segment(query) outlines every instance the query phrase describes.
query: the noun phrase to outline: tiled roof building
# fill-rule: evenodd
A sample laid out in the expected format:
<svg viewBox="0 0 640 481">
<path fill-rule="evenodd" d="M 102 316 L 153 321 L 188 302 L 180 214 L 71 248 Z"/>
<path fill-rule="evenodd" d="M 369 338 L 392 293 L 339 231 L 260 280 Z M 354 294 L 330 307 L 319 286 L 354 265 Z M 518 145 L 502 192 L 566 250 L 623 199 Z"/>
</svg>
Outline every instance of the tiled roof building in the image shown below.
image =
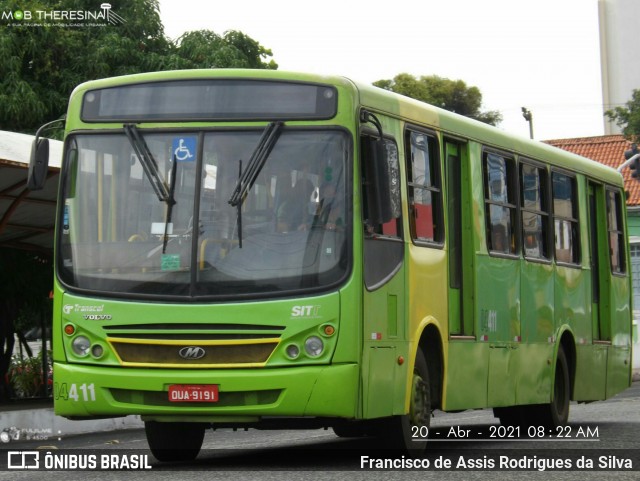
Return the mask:
<svg viewBox="0 0 640 481">
<path fill-rule="evenodd" d="M 631 149 L 631 143 L 621 135 L 608 135 L 604 136 L 567 139 L 548 140 L 544 142 L 551 145 L 599 162 L 612 168 L 616 168 L 624 162 L 624 151 Z M 622 171 L 625 183 L 625 189 L 628 193 L 627 204 L 630 207 L 640 206 L 640 182 L 631 177 L 631 171 L 626 168 Z"/>
</svg>

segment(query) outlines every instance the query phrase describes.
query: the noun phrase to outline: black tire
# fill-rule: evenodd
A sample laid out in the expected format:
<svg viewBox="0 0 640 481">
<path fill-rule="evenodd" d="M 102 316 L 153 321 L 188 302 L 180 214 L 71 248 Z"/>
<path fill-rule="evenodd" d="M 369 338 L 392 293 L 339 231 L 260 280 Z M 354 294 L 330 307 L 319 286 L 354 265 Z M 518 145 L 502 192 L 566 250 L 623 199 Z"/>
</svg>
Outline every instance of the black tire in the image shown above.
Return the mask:
<svg viewBox="0 0 640 481">
<path fill-rule="evenodd" d="M 145 424 L 145 431 L 150 450 L 156 459 L 163 462 L 191 461 L 196 458 L 202 446 L 206 427 L 206 424 L 198 423 L 187 423 L 161 422 L 147 421 Z"/>
<path fill-rule="evenodd" d="M 539 424 L 552 429 L 557 427 L 566 425 L 568 423 L 570 398 L 570 380 L 568 363 L 563 349 L 560 347 L 557 357 L 553 393 L 551 403 L 538 406 L 538 411 L 537 420 Z"/>
<path fill-rule="evenodd" d="M 398 449 L 414 457 L 420 456 L 426 448 L 427 440 L 423 435 L 428 432 L 432 412 L 431 405 L 431 395 L 428 369 L 423 352 L 418 349 L 414 367 L 409 413 L 405 415 L 395 416 L 387 419 L 383 424 L 383 430 L 377 434 L 384 442 L 382 446 L 393 449 Z"/>
</svg>

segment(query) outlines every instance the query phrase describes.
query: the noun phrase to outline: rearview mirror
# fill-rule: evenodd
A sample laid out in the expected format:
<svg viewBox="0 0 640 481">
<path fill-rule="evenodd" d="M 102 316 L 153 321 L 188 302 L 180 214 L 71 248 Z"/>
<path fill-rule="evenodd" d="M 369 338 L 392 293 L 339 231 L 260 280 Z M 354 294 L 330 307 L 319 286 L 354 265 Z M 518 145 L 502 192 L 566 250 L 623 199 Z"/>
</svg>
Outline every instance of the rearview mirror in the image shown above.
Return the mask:
<svg viewBox="0 0 640 481">
<path fill-rule="evenodd" d="M 46 138 L 38 138 L 37 136 L 32 145 L 28 175 L 28 188 L 33 191 L 40 190 L 44 187 L 47 178 L 49 159 L 49 140 Z"/>
</svg>

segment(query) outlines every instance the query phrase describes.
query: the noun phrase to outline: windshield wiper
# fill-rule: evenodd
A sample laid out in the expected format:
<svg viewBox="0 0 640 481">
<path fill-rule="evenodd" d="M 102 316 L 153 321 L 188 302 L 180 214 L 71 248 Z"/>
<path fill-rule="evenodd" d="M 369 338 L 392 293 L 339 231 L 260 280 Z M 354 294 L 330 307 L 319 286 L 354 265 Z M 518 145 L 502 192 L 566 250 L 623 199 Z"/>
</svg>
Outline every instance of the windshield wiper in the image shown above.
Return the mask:
<svg viewBox="0 0 640 481">
<path fill-rule="evenodd" d="M 168 204 L 163 243 L 163 253 L 165 255 L 168 241 L 168 230 L 170 223 L 171 225 L 173 207 L 176 203 L 175 198 L 175 189 L 177 173 L 177 158 L 175 154 L 174 154 L 173 158 L 170 184 L 167 203 Z"/>
<path fill-rule="evenodd" d="M 140 134 L 136 126 L 132 124 L 123 124 L 125 134 L 140 161 L 146 176 L 149 180 L 154 191 L 160 201 L 170 204 L 172 201 L 172 197 L 165 183 L 161 178 L 156 161 L 148 147 L 144 139 Z"/>
<path fill-rule="evenodd" d="M 235 207 L 242 203 L 250 190 L 261 171 L 265 163 L 279 136 L 281 130 L 283 126 L 283 122 L 271 122 L 265 129 L 260 139 L 258 144 L 253 152 L 245 170 L 240 172 L 236 187 L 228 202 L 231 206 Z"/>
<path fill-rule="evenodd" d="M 284 124 L 281 122 L 271 122 L 265 129 L 257 145 L 252 154 L 245 170 L 242 169 L 242 162 L 240 159 L 239 168 L 239 173 L 236 186 L 228 202 L 233 207 L 237 207 L 238 211 L 237 213 L 238 233 L 239 248 L 242 248 L 242 204 L 256 180 L 265 164 L 268 157 L 276 143 Z"/>
</svg>

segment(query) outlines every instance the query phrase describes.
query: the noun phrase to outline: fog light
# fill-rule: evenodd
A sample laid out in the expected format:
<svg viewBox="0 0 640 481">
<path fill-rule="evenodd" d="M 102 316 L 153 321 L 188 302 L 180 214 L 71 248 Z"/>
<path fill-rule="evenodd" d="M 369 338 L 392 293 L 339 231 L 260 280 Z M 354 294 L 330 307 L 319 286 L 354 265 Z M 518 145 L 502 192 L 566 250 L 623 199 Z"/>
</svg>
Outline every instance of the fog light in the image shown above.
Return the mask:
<svg viewBox="0 0 640 481">
<path fill-rule="evenodd" d="M 305 350 L 310 357 L 317 357 L 322 354 L 324 346 L 322 341 L 319 337 L 315 336 L 310 336 L 312 337 L 307 338 L 305 342 Z"/>
<path fill-rule="evenodd" d="M 96 344 L 92 346 L 91 351 L 91 355 L 95 358 L 99 358 L 103 355 L 104 351 L 103 347 L 98 344 Z"/>
<path fill-rule="evenodd" d="M 72 342 L 72 348 L 75 354 L 82 357 L 87 356 L 89 352 L 90 348 L 90 342 L 88 338 L 84 336 L 79 336 L 74 338 Z"/>
<path fill-rule="evenodd" d="M 298 346 L 294 344 L 293 344 L 286 346 L 286 354 L 289 358 L 294 359 L 295 359 L 299 356 L 300 352 L 300 350 Z"/>
</svg>

